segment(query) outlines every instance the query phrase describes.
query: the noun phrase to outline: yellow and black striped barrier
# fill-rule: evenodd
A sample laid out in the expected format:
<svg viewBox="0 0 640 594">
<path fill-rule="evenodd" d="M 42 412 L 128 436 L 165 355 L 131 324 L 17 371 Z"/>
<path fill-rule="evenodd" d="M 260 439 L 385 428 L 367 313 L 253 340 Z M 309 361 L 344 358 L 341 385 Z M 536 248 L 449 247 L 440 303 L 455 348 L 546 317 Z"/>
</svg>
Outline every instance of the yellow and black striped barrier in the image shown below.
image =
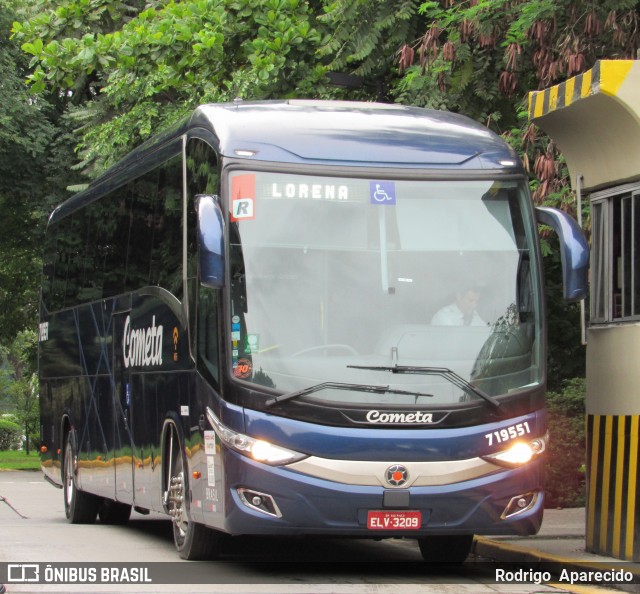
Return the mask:
<svg viewBox="0 0 640 594">
<path fill-rule="evenodd" d="M 572 183 L 580 176 L 583 191 L 606 187 L 640 178 L 637 156 L 640 152 L 640 60 L 601 60 L 596 62 L 592 69 L 547 89 L 530 92 L 528 110 L 530 120 L 547 133 L 560 149 L 566 159 Z"/>
<path fill-rule="evenodd" d="M 640 489 L 637 484 L 638 476 L 640 415 L 587 415 L 587 473 L 588 489 L 586 547 L 589 551 L 622 559 L 640 561 Z"/>
<path fill-rule="evenodd" d="M 529 92 L 529 119 L 533 120 L 556 110 L 572 105 L 577 101 L 600 93 L 612 97 L 617 96 L 622 83 L 626 80 L 635 61 L 631 60 L 605 60 L 596 62 L 593 68 L 562 83 L 543 90 Z M 590 125 L 585 121 L 586 126 Z"/>
</svg>

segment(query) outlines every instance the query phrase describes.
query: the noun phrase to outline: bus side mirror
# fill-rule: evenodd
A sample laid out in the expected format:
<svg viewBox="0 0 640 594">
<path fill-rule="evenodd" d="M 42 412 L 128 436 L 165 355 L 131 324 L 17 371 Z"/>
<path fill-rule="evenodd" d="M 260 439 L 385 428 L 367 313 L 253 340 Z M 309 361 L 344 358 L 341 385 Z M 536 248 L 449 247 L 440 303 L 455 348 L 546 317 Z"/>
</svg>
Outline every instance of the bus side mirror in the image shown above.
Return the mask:
<svg viewBox="0 0 640 594">
<path fill-rule="evenodd" d="M 212 288 L 221 288 L 224 284 L 225 263 L 224 248 L 224 220 L 219 197 L 212 195 L 195 195 L 197 218 L 200 281 L 202 285 Z"/>
<path fill-rule="evenodd" d="M 576 221 L 563 211 L 554 208 L 544 207 L 536 207 L 536 218 L 539 223 L 552 227 L 559 237 L 560 242 L 561 260 L 563 279 L 563 294 L 565 299 L 569 301 L 575 301 L 583 299 L 587 296 L 588 287 L 589 248 L 584 233 Z"/>
</svg>

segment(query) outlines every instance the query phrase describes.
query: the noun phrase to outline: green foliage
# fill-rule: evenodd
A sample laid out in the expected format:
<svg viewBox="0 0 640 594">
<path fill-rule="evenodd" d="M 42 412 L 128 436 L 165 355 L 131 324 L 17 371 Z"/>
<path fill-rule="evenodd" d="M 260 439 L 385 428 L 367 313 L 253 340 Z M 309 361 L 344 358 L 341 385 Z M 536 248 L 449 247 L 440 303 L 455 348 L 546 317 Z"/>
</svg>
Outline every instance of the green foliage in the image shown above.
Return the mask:
<svg viewBox="0 0 640 594">
<path fill-rule="evenodd" d="M 580 309 L 579 304 L 566 302 L 563 298 L 563 287 L 560 257 L 557 236 L 551 235 L 545 240 L 549 248 L 549 253 L 543 259 L 545 274 L 545 291 L 547 303 L 548 341 L 548 386 L 550 390 L 558 390 L 564 382 L 574 377 L 585 377 L 586 356 L 585 348 L 581 343 Z"/>
<path fill-rule="evenodd" d="M 366 98 L 367 96 L 381 100 L 389 99 L 390 85 L 394 75 L 395 57 L 401 46 L 419 34 L 421 20 L 418 15 L 419 2 L 415 0 L 336 0 L 325 3 L 325 14 L 319 18 L 325 24 L 327 32 L 319 52 L 323 56 L 330 60 L 330 70 L 338 72 L 346 71 L 364 78 L 364 88 L 351 94 L 351 98 Z"/>
<path fill-rule="evenodd" d="M 42 173 L 41 160 L 54 131 L 46 116 L 46 103 L 42 101 L 31 101 L 22 80 L 25 66 L 19 49 L 7 41 L 12 15 L 6 8 L 0 7 L 0 133 L 0 242 L 0 302 L 2 306 L 0 313 L 0 343 L 11 339 L 14 334 L 34 319 L 37 306 L 37 294 L 34 290 L 39 278 L 39 265 L 36 253 L 37 240 L 32 234 L 35 203 L 42 195 L 42 187 L 39 183 Z"/>
<path fill-rule="evenodd" d="M 572 0 L 476 0 L 465 2 L 444 1 L 423 2 L 418 10 L 425 20 L 426 34 L 416 45 L 425 74 L 435 64 L 448 66 L 440 82 L 455 94 L 454 101 L 458 101 L 457 88 L 452 79 L 468 58 L 484 55 L 491 60 L 500 75 L 487 80 L 483 71 L 474 72 L 473 79 L 485 78 L 485 82 L 506 97 L 515 97 L 517 101 L 539 85 L 547 86 L 583 70 L 599 58 L 633 57 L 638 43 L 637 18 L 637 2 L 626 0 L 610 0 L 579 6 Z"/>
<path fill-rule="evenodd" d="M 19 424 L 5 418 L 0 418 L 0 451 L 15 449 L 18 447 L 21 433 Z"/>
<path fill-rule="evenodd" d="M 107 2 L 86 3 L 80 0 L 66 0 L 64 10 L 74 17 L 61 17 L 61 7 L 51 7 L 48 2 L 39 2 L 41 9 L 32 19 L 14 23 L 13 32 L 25 52 L 31 56 L 29 80 L 32 92 L 37 94 L 50 87 L 62 90 L 69 103 L 83 105 L 82 109 L 69 111 L 69 118 L 83 119 L 80 147 L 84 167 L 93 165 L 92 174 L 98 173 L 155 131 L 174 122 L 200 103 L 229 101 L 237 97 L 260 99 L 319 95 L 325 92 L 324 67 L 313 57 L 321 38 L 308 3 L 301 0 L 202 0 L 151 2 L 142 9 L 123 5 L 106 20 Z"/>
<path fill-rule="evenodd" d="M 545 474 L 546 506 L 550 508 L 561 507 L 580 507 L 585 505 L 586 490 L 585 483 L 585 395 L 586 391 L 585 380 L 580 377 L 565 381 L 557 392 L 547 393 L 548 421 L 550 439 L 546 455 Z"/>
<path fill-rule="evenodd" d="M 53 204 L 60 202 L 64 196 L 64 185 L 68 178 L 65 172 L 70 155 L 68 138 L 57 124 L 57 114 L 49 97 L 30 95 L 23 81 L 27 74 L 27 62 L 19 47 L 9 40 L 10 28 L 15 15 L 7 5 L 0 4 L 0 213 L 0 252 L 3 256 L 0 260 L 0 344 L 9 344 L 18 332 L 26 327 L 34 326 L 37 315 L 40 272 L 40 249 L 46 218 Z"/>
<path fill-rule="evenodd" d="M 40 458 L 38 452 L 32 452 L 29 454 L 22 450 L 2 451 L 0 448 L 0 470 L 40 470 Z"/>
<path fill-rule="evenodd" d="M 38 442 L 39 412 L 38 383 L 36 371 L 37 345 L 37 336 L 35 331 L 23 331 L 18 333 L 11 345 L 7 348 L 0 349 L 0 362 L 5 363 L 0 370 L 0 388 L 10 404 L 14 419 L 25 438 L 25 448 L 28 454 L 33 443 Z"/>
</svg>

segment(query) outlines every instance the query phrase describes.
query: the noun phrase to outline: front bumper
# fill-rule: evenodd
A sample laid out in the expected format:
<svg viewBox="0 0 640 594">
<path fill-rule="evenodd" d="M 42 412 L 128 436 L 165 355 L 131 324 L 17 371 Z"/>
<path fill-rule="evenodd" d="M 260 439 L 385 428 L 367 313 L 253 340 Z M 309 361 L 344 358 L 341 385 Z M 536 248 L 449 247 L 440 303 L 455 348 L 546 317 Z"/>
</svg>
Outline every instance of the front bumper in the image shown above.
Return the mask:
<svg viewBox="0 0 640 594">
<path fill-rule="evenodd" d="M 234 535 L 247 534 L 280 535 L 307 534 L 367 537 L 419 537 L 431 534 L 446 534 L 525 535 L 537 533 L 542 521 L 544 498 L 542 491 L 542 460 L 536 460 L 521 468 L 507 469 L 493 465 L 491 471 L 465 480 L 443 484 L 437 477 L 425 478 L 426 469 L 422 468 L 421 481 L 418 477 L 406 488 L 389 488 L 379 484 L 348 484 L 343 475 L 336 474 L 337 480 L 329 480 L 327 471 L 322 477 L 305 474 L 294 469 L 296 464 L 286 467 L 273 467 L 258 463 L 225 448 L 223 452 L 225 473 L 224 525 L 216 527 Z M 368 512 L 374 510 L 419 510 L 422 520 L 419 530 L 371 530 L 367 528 Z M 267 497 L 276 505 L 256 506 L 252 504 L 252 492 Z M 512 504 L 521 496 L 529 496 L 521 510 Z M 375 464 L 389 466 L 394 464 L 385 462 Z M 360 473 L 359 483 L 366 482 Z M 353 462 L 354 468 L 361 463 Z"/>
</svg>

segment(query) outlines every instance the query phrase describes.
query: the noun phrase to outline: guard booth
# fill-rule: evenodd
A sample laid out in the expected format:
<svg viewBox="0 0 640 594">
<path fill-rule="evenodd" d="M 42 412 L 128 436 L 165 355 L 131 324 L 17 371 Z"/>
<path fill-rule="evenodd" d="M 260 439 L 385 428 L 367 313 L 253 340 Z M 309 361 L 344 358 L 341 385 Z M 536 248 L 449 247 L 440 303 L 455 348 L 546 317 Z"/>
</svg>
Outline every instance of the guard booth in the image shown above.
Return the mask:
<svg viewBox="0 0 640 594">
<path fill-rule="evenodd" d="M 566 159 L 573 186 L 579 197 L 591 201 L 591 280 L 587 334 L 587 394 L 586 398 L 587 430 L 587 506 L 586 545 L 587 551 L 640 562 L 640 490 L 638 483 L 640 408 L 640 62 L 631 60 L 601 60 L 591 70 L 556 86 L 529 94 L 529 118 L 554 140 Z"/>
</svg>

